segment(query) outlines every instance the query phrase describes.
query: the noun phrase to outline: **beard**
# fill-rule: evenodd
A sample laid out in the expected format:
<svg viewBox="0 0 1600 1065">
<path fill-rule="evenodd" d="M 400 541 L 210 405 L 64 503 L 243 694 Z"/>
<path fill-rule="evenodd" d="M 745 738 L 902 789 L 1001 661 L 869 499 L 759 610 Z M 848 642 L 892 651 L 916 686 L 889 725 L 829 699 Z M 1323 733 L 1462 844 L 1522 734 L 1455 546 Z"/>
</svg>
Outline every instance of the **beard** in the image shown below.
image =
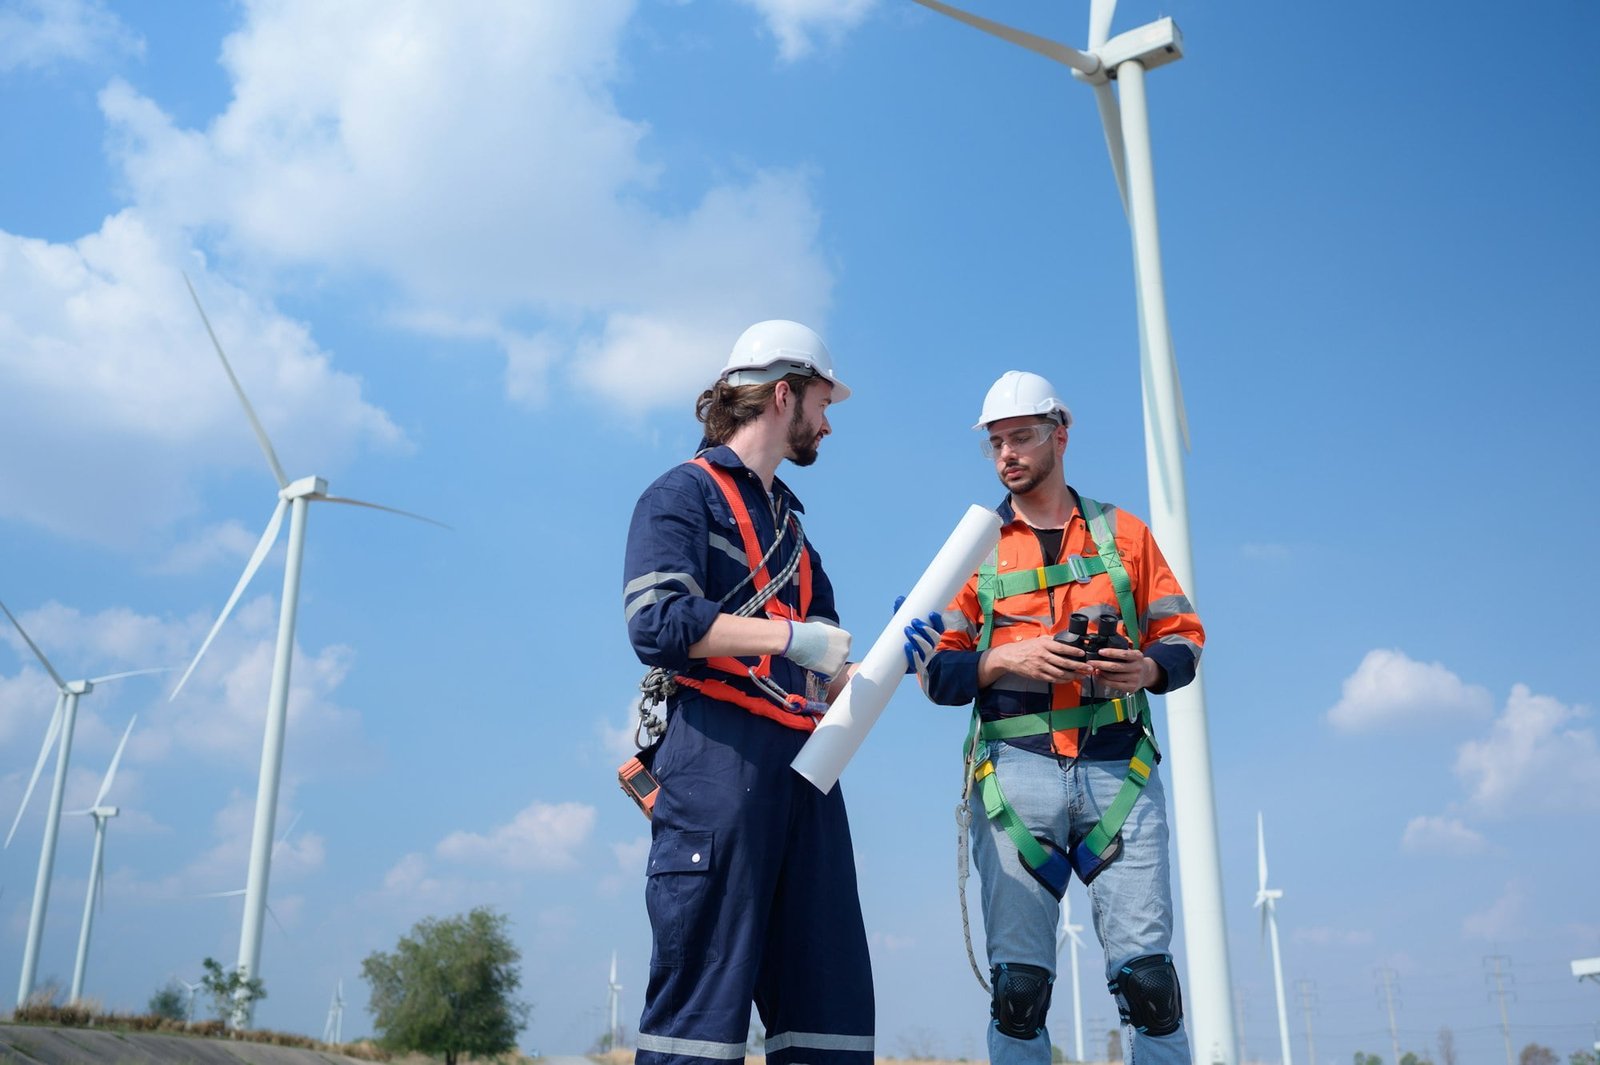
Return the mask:
<svg viewBox="0 0 1600 1065">
<path fill-rule="evenodd" d="M 1004 476 L 1006 469 L 1001 470 L 999 476 L 1002 483 L 1014 496 L 1023 496 L 1035 489 L 1047 478 L 1053 475 L 1056 469 L 1056 460 L 1053 449 L 1046 451 L 1032 468 L 1018 464 L 1016 468 L 1023 470 L 1025 475 L 1021 481 L 1014 483 L 1008 482 Z"/>
<path fill-rule="evenodd" d="M 802 421 L 802 412 L 800 403 L 795 405 L 788 427 L 787 440 L 788 453 L 786 457 L 796 466 L 804 467 L 813 464 L 818 457 L 817 434 L 816 429 Z"/>
</svg>

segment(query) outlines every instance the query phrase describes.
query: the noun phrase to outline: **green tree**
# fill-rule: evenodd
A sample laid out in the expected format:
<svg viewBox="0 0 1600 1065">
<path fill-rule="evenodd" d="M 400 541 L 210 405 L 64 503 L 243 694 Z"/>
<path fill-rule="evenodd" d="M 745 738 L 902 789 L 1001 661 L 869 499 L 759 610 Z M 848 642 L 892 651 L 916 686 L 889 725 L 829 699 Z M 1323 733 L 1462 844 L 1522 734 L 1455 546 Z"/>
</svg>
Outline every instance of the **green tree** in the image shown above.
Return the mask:
<svg viewBox="0 0 1600 1065">
<path fill-rule="evenodd" d="M 170 979 L 167 983 L 158 989 L 149 1000 L 147 1007 L 149 1013 L 156 1016 L 177 1021 L 186 1020 L 186 994 L 184 988 L 174 980 Z"/>
<path fill-rule="evenodd" d="M 1530 1043 L 1523 1048 L 1519 1055 L 1519 1065 L 1558 1065 L 1558 1058 L 1552 1049 L 1541 1045 Z"/>
<path fill-rule="evenodd" d="M 1353 1061 L 1354 1065 L 1382 1065 L 1382 1061 L 1381 1057 L 1375 1054 L 1369 1054 L 1358 1050 L 1354 1055 Z"/>
<path fill-rule="evenodd" d="M 219 962 L 209 956 L 202 961 L 203 973 L 201 979 L 202 988 L 211 1000 L 218 1020 L 228 1020 L 236 1009 L 246 1009 L 267 997 L 263 982 L 260 978 L 245 978 L 243 966 L 225 971 Z"/>
<path fill-rule="evenodd" d="M 1571 1053 L 1569 1057 L 1569 1065 L 1600 1065 L 1600 1058 L 1592 1051 L 1580 1050 Z"/>
<path fill-rule="evenodd" d="M 507 937 L 508 918 L 481 906 L 466 914 L 445 919 L 425 918 L 400 939 L 393 953 L 375 952 L 363 960 L 363 975 L 372 990 L 368 1007 L 382 1044 L 391 1049 L 443 1056 L 446 1065 L 456 1065 L 458 1055 L 492 1056 L 514 1048 L 516 1034 L 524 1027 L 531 1007 L 513 997 L 520 984 L 520 954 Z"/>
</svg>

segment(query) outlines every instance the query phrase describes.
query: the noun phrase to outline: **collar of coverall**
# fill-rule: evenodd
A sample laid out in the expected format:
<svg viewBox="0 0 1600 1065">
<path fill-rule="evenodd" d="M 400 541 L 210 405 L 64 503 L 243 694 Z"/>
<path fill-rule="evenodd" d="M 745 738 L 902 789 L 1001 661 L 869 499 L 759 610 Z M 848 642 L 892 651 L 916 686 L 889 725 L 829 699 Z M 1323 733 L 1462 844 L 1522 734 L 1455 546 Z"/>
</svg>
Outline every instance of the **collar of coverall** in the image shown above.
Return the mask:
<svg viewBox="0 0 1600 1065">
<path fill-rule="evenodd" d="M 719 445 L 701 450 L 698 456 L 716 465 L 737 473 L 741 472 L 753 477 L 757 476 L 739 457 L 731 448 L 725 445 Z M 773 477 L 773 495 L 775 499 L 780 494 L 786 498 L 788 507 L 797 513 L 805 513 L 804 506 L 792 490 L 778 476 Z"/>
</svg>

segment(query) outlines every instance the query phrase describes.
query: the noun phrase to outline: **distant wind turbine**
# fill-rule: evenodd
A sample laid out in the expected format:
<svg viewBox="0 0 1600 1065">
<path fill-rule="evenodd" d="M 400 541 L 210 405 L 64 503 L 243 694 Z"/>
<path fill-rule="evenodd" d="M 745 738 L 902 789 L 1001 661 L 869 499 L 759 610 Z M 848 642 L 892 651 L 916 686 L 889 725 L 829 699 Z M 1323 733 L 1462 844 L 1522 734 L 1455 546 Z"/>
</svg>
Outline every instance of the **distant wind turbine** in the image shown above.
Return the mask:
<svg viewBox="0 0 1600 1065">
<path fill-rule="evenodd" d="M 81 1000 L 94 915 L 96 907 L 104 904 L 104 878 L 103 855 L 106 829 L 109 819 L 119 815 L 118 807 L 104 805 L 113 783 L 126 744 L 136 720 L 136 715 L 129 722 L 117 747 L 93 804 L 89 808 L 70 812 L 75 815 L 87 815 L 93 818 L 95 827 L 95 840 L 78 947 L 69 1001 L 74 1003 Z"/>
<path fill-rule="evenodd" d="M 342 996 L 342 978 L 337 982 L 331 1003 L 322 1038 L 324 1043 L 336 1045 L 342 1044 L 342 1015 L 344 1007 L 344 1002 Z"/>
<path fill-rule="evenodd" d="M 193 1020 L 193 1007 L 196 995 L 204 986 L 203 982 L 190 982 L 178 977 L 178 981 L 187 990 L 187 1001 L 185 1018 L 186 1022 Z"/>
<path fill-rule="evenodd" d="M 621 986 L 617 981 L 617 953 L 613 951 L 608 982 L 608 1007 L 611 1037 L 610 1050 L 615 1051 L 619 1049 L 620 1043 L 619 1012 Z"/>
<path fill-rule="evenodd" d="M 290 527 L 280 616 L 262 752 L 238 965 L 247 979 L 259 976 L 262 931 L 267 910 L 266 901 L 287 715 L 287 705 L 307 516 L 310 502 L 338 503 L 389 512 L 437 525 L 442 524 L 420 515 L 365 501 L 329 495 L 327 480 L 312 475 L 290 483 L 266 432 L 224 352 L 190 280 L 185 276 L 186 284 L 224 370 L 238 398 L 278 487 L 277 502 L 266 528 L 233 591 L 190 666 L 171 694 L 175 700 L 277 539 L 285 511 L 289 511 Z M 235 1028 L 249 1024 L 252 1006 L 242 999 L 231 1020 Z"/>
<path fill-rule="evenodd" d="M 1282 1065 L 1292 1065 L 1291 1047 L 1276 914 L 1276 902 L 1283 897 L 1283 891 L 1267 888 L 1268 867 L 1264 839 L 1264 829 L 1262 815 L 1258 810 L 1258 863 L 1259 885 L 1254 905 L 1262 911 L 1262 937 L 1270 936 L 1281 1044 Z"/>
<path fill-rule="evenodd" d="M 1079 973 L 1078 950 L 1083 945 L 1081 935 L 1084 926 L 1071 923 L 1070 892 L 1063 895 L 1060 924 L 1057 935 L 1057 958 L 1065 950 L 1070 949 L 1070 962 L 1072 981 L 1074 1027 L 1074 1060 L 1080 1062 L 1085 1061 L 1083 1043 L 1082 1014 Z"/>
<path fill-rule="evenodd" d="M 5 842 L 7 848 L 22 818 L 52 746 L 60 739 L 43 839 L 17 996 L 17 1005 L 24 1005 L 32 993 L 36 976 L 45 915 L 47 909 L 72 741 L 74 737 L 79 699 L 100 684 L 128 677 L 171 671 L 159 668 L 121 672 L 87 680 L 65 681 L 5 604 L 0 601 L 0 611 L 7 617 L 57 686 L 58 696 L 48 729 L 18 811 Z"/>
</svg>

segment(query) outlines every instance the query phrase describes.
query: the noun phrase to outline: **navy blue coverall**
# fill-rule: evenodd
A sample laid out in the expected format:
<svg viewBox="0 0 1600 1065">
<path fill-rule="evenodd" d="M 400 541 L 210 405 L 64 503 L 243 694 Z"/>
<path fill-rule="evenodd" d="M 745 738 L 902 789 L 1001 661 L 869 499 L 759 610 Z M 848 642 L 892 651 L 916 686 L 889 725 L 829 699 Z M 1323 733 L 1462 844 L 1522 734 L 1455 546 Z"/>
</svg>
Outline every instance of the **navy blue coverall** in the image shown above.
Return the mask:
<svg viewBox="0 0 1600 1065">
<path fill-rule="evenodd" d="M 636 1058 L 637 1065 L 665 1065 L 744 1060 L 752 1001 L 765 1027 L 765 1050 L 770 1065 L 872 1065 L 874 1006 L 869 954 L 859 905 L 852 847 L 840 788 L 824 796 L 789 767 L 809 733 L 682 686 L 668 700 L 668 727 L 653 766 L 661 787 L 654 805 L 646 897 L 654 945 Z M 625 558 L 624 607 L 630 639 L 640 660 L 690 677 L 721 679 L 759 697 L 755 684 L 688 658 L 688 648 L 706 634 L 718 612 L 731 613 L 751 594 L 749 583 L 721 603 L 751 572 L 736 519 L 709 473 L 687 462 L 670 470 L 645 490 L 634 511 Z M 733 474 L 764 551 L 775 537 L 774 509 L 803 511 L 790 489 L 776 478 L 770 500 L 759 478 L 726 446 L 704 451 L 701 457 Z M 831 585 L 813 547 L 810 619 L 838 622 Z M 807 670 L 774 655 L 771 679 L 788 692 L 807 692 Z M 791 536 L 766 567 L 776 575 L 795 548 Z M 792 608 L 800 605 L 796 580 L 778 593 Z"/>
</svg>

